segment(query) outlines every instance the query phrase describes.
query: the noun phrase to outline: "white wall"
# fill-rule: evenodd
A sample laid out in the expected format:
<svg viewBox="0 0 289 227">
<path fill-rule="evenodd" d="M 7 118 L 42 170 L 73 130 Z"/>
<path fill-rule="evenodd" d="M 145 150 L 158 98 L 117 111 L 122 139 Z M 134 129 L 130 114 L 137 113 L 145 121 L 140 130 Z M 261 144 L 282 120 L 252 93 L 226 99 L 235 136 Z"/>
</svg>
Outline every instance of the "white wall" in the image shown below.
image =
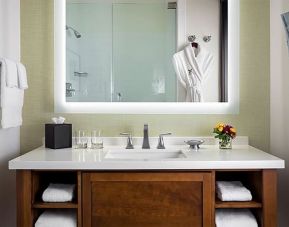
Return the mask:
<svg viewBox="0 0 289 227">
<path fill-rule="evenodd" d="M 15 173 L 8 170 L 8 161 L 18 155 L 20 151 L 20 131 L 18 127 L 6 130 L 0 129 L 0 199 L 0 227 L 12 227 L 16 226 L 16 202 Z M 0 0 L 0 56 L 16 60 L 20 60 L 20 4 L 19 0 Z"/>
<path fill-rule="evenodd" d="M 270 149 L 272 153 L 286 160 L 287 165 L 289 161 L 289 57 L 284 27 L 281 18 L 280 14 L 289 11 L 289 0 L 271 0 L 271 108 L 271 112 Z M 289 168 L 288 167 L 284 170 L 280 171 L 279 176 L 279 212 L 278 210 L 279 217 L 279 227 L 289 227 L 289 221 L 288 215 L 289 205 L 289 198 L 288 194 L 289 184 Z"/>
</svg>

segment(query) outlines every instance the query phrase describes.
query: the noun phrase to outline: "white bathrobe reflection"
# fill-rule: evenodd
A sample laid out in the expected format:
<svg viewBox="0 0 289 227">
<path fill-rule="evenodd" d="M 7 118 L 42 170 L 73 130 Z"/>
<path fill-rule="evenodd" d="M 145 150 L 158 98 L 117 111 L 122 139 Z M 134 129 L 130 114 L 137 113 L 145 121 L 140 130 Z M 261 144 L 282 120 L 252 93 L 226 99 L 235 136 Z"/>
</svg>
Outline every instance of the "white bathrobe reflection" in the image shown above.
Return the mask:
<svg viewBox="0 0 289 227">
<path fill-rule="evenodd" d="M 212 54 L 203 47 L 202 48 L 199 44 L 197 48 L 190 45 L 188 45 L 181 51 L 173 55 L 173 61 L 177 77 L 179 81 L 186 90 L 187 92 L 186 98 L 186 102 L 204 102 L 203 97 L 203 91 L 202 86 L 208 77 L 208 72 L 211 64 L 213 60 Z"/>
</svg>

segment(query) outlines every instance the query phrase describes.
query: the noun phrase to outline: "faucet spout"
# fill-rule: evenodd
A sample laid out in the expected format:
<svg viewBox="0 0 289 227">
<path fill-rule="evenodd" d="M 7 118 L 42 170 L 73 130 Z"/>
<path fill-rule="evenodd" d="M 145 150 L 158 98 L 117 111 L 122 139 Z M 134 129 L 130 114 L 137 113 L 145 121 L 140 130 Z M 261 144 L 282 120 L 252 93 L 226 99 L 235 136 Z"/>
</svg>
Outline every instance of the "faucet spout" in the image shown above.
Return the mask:
<svg viewBox="0 0 289 227">
<path fill-rule="evenodd" d="M 144 127 L 144 133 L 143 142 L 142 149 L 150 149 L 149 139 L 148 130 L 148 124 L 145 124 Z"/>
</svg>

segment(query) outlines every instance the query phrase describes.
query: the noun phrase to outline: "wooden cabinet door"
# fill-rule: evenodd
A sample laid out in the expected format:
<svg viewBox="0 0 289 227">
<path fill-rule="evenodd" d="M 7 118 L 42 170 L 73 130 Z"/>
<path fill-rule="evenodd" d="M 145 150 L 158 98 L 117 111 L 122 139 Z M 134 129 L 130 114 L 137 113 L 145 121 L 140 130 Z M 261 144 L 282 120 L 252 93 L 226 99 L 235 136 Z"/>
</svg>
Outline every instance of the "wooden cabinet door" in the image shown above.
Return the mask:
<svg viewBox="0 0 289 227">
<path fill-rule="evenodd" d="M 83 173 L 83 227 L 122 227 L 145 227 L 149 226 L 162 227 L 208 227 L 213 226 L 213 209 L 212 177 L 211 173 L 205 173 L 199 172 L 193 173 L 187 172 L 183 173 L 178 172 L 174 173 Z"/>
</svg>

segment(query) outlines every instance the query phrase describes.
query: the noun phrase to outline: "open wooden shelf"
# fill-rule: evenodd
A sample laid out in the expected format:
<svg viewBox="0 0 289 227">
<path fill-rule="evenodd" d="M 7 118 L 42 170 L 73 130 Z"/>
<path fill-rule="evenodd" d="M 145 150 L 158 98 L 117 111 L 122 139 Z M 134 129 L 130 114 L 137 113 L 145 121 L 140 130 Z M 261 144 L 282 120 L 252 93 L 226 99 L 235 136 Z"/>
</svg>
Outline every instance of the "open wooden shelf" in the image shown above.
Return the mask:
<svg viewBox="0 0 289 227">
<path fill-rule="evenodd" d="M 255 201 L 236 202 L 224 202 L 217 199 L 215 203 L 215 208 L 224 208 L 222 209 L 233 208 L 262 208 L 262 203 Z"/>
<path fill-rule="evenodd" d="M 76 203 L 71 202 L 59 203 L 49 203 L 41 202 L 37 202 L 32 205 L 32 207 L 35 209 L 76 209 L 78 208 L 78 204 Z"/>
<path fill-rule="evenodd" d="M 26 173 L 29 177 L 26 181 L 30 183 L 29 187 L 29 193 L 27 192 L 22 195 L 30 194 L 29 203 L 29 208 L 31 208 L 31 216 L 29 220 L 30 224 L 18 225 L 23 226 L 32 227 L 35 223 L 44 210 L 48 210 L 59 209 L 61 210 L 70 209 L 77 213 L 77 226 L 82 227 L 82 204 L 81 200 L 82 194 L 82 180 L 80 171 L 65 171 L 59 170 L 47 171 L 43 170 L 37 171 L 33 170 Z M 50 183 L 69 184 L 75 184 L 75 189 L 73 199 L 71 202 L 43 202 L 42 197 L 43 191 L 48 187 Z"/>
</svg>

